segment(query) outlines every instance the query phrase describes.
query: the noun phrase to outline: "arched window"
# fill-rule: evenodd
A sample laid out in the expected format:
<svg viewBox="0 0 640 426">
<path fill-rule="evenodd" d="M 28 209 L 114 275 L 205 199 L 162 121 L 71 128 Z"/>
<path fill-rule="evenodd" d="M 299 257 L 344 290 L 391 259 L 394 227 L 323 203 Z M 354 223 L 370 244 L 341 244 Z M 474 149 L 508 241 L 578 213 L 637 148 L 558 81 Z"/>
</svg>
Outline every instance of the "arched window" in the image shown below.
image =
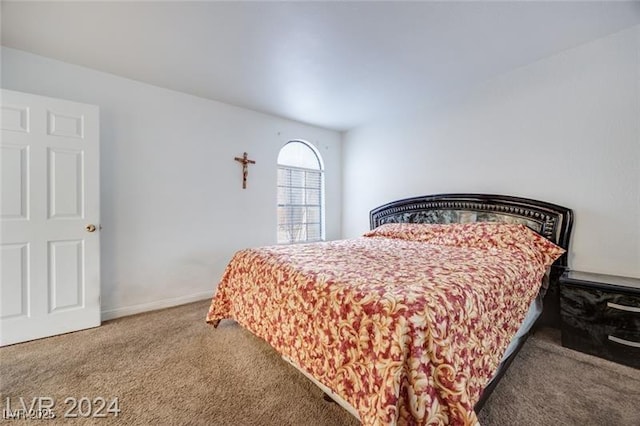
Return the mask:
<svg viewBox="0 0 640 426">
<path fill-rule="evenodd" d="M 324 218 L 323 167 L 320 155 L 312 146 L 303 141 L 295 140 L 287 143 L 280 151 L 278 157 L 278 192 L 277 201 L 278 235 L 277 239 L 278 243 L 291 243 L 321 241 L 324 237 Z"/>
</svg>

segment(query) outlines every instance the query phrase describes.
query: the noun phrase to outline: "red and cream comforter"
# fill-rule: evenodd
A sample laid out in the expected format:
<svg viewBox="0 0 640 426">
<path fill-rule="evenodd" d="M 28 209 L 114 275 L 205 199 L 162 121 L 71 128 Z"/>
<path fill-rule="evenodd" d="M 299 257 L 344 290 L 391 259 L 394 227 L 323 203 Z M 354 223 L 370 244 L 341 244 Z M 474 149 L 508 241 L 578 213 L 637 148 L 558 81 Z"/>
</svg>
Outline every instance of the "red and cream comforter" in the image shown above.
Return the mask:
<svg viewBox="0 0 640 426">
<path fill-rule="evenodd" d="M 508 344 L 515 334 L 540 286 L 545 270 L 564 251 L 522 225 L 479 223 L 475 224 L 434 225 L 396 224 L 384 225 L 360 238 L 341 241 L 243 250 L 234 255 L 218 287 L 206 319 L 216 326 L 222 318 L 231 318 L 254 333 L 355 407 L 364 425 L 401 424 L 473 424 L 477 422 L 473 408 L 486 384 L 495 371 Z"/>
</svg>

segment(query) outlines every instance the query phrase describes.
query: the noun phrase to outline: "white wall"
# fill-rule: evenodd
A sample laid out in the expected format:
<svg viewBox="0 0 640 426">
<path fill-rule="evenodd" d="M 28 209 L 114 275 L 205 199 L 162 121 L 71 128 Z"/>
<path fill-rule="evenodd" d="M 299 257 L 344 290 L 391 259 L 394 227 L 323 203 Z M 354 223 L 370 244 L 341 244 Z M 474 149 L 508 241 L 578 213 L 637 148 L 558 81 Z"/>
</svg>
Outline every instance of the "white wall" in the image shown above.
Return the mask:
<svg viewBox="0 0 640 426">
<path fill-rule="evenodd" d="M 477 192 L 506 194 L 543 200 L 573 208 L 576 216 L 569 262 L 574 269 L 640 277 L 640 25 L 558 54 L 494 79 L 475 91 L 430 111 L 417 111 L 402 118 L 395 117 L 350 131 L 343 138 L 343 231 L 346 238 L 358 235 L 368 228 L 368 211 L 383 203 L 410 196 L 454 192 Z"/>
<path fill-rule="evenodd" d="M 102 302 L 103 317 L 108 318 L 152 308 L 209 297 L 234 251 L 246 247 L 276 244 L 276 160 L 279 149 L 290 139 L 302 139 L 314 144 L 323 157 L 326 173 L 326 239 L 335 239 L 341 237 L 341 137 L 338 133 L 168 90 L 12 49 L 1 48 L 3 88 L 98 105 L 100 109 L 101 131 L 101 219 Z M 245 150 L 257 163 L 249 168 L 248 188 L 243 191 L 241 167 L 233 158 L 241 155 Z"/>
</svg>

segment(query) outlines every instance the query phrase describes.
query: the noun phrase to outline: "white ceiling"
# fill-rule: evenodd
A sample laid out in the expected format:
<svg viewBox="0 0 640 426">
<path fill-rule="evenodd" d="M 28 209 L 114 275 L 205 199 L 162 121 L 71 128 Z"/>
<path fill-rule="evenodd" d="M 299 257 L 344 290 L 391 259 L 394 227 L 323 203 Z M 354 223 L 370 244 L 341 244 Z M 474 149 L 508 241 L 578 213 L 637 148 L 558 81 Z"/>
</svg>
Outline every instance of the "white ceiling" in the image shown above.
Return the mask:
<svg viewBox="0 0 640 426">
<path fill-rule="evenodd" d="M 403 108 L 429 105 L 450 94 L 471 88 L 493 77 L 561 51 L 640 23 L 640 2 L 480 2 L 129 2 L 2 2 L 2 44 L 8 46 L 164 87 L 336 130 L 346 130 Z"/>
</svg>

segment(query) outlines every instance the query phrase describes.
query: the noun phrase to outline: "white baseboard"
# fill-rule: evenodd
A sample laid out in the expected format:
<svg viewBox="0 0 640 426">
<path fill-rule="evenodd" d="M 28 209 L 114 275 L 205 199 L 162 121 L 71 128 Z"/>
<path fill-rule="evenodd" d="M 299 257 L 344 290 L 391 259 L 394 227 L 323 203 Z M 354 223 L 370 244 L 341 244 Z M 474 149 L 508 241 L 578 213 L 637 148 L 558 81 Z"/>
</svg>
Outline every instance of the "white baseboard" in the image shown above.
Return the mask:
<svg viewBox="0 0 640 426">
<path fill-rule="evenodd" d="M 160 300 L 136 305 L 105 310 L 101 312 L 101 320 L 104 321 L 145 312 L 176 306 L 184 304 L 212 298 L 213 296 L 213 291 L 207 291 L 209 292 L 198 293 L 190 295 L 167 299 Z"/>
</svg>

